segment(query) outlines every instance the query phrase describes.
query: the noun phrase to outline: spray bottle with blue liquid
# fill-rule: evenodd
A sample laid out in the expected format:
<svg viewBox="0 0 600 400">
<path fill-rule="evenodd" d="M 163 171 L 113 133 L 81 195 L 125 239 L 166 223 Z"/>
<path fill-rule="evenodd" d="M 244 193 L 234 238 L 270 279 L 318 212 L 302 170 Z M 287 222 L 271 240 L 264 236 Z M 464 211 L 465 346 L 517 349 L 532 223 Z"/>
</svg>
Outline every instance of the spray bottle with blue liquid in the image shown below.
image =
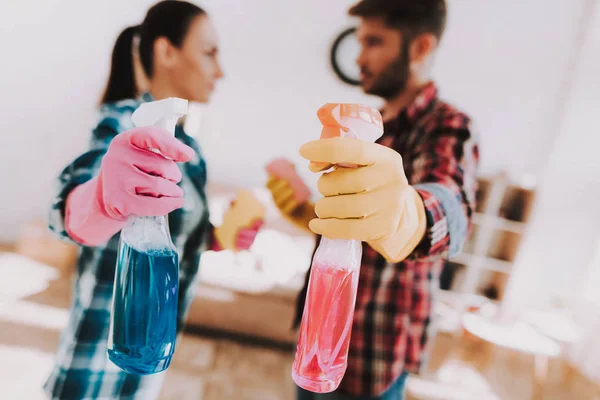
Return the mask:
<svg viewBox="0 0 600 400">
<path fill-rule="evenodd" d="M 178 292 L 178 255 L 170 235 L 167 215 L 157 217 L 134 217 L 121 232 L 115 277 L 108 343 L 108 357 L 116 365 L 130 374 L 142 375 L 158 373 L 167 369 L 171 361 L 175 346 L 177 330 Z M 135 126 L 155 126 L 166 130 L 174 135 L 175 127 L 178 119 L 187 113 L 187 99 L 170 98 L 163 100 L 143 104 L 131 115 Z"/>
</svg>

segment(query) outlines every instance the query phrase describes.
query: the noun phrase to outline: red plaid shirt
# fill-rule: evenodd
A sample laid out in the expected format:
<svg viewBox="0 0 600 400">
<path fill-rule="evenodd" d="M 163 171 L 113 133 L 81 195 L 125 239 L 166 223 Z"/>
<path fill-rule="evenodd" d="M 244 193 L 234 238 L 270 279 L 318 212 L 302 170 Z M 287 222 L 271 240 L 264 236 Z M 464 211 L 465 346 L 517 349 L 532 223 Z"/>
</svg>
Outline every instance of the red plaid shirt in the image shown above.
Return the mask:
<svg viewBox="0 0 600 400">
<path fill-rule="evenodd" d="M 385 124 L 384 136 L 377 142 L 394 149 L 402 155 L 406 176 L 424 200 L 427 217 L 427 234 L 410 258 L 400 263 L 390 263 L 364 242 L 357 298 L 346 374 L 338 390 L 357 396 L 376 396 L 382 394 L 404 371 L 417 373 L 422 361 L 432 309 L 432 295 L 437 288 L 439 276 L 447 258 L 461 250 L 469 229 L 474 206 L 476 183 L 476 168 L 479 156 L 477 144 L 471 132 L 470 118 L 438 99 L 436 85 L 430 84 L 423 89 L 412 103 L 396 119 Z M 301 318 L 307 285 L 298 297 L 297 322 Z"/>
</svg>

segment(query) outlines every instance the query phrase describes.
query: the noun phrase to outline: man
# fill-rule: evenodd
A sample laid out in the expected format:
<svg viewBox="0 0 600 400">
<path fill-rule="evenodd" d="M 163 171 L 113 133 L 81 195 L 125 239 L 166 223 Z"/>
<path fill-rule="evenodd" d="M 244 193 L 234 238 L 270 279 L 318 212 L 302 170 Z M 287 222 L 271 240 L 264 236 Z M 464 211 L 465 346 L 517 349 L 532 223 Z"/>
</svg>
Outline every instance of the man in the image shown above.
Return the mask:
<svg viewBox="0 0 600 400">
<path fill-rule="evenodd" d="M 324 197 L 315 204 L 296 204 L 292 186 L 283 179 L 272 178 L 269 185 L 277 206 L 293 221 L 325 237 L 363 240 L 363 255 L 346 373 L 338 389 L 330 394 L 317 395 L 299 388 L 298 399 L 402 399 L 407 373 L 417 373 L 423 361 L 432 306 L 432 296 L 445 259 L 461 250 L 469 229 L 474 206 L 478 149 L 471 131 L 471 118 L 438 99 L 436 86 L 430 79 L 431 65 L 445 27 L 446 15 L 445 0 L 363 0 L 350 9 L 350 15 L 361 18 L 357 33 L 362 49 L 357 61 L 361 71 L 361 85 L 364 92 L 383 98 L 384 134 L 376 144 L 350 139 L 335 138 L 309 142 L 302 147 L 301 154 L 310 161 L 311 170 L 319 171 L 318 165 L 359 164 L 357 169 L 339 168 L 320 177 L 319 190 Z M 299 296 L 298 311 L 302 312 L 307 286 Z"/>
</svg>

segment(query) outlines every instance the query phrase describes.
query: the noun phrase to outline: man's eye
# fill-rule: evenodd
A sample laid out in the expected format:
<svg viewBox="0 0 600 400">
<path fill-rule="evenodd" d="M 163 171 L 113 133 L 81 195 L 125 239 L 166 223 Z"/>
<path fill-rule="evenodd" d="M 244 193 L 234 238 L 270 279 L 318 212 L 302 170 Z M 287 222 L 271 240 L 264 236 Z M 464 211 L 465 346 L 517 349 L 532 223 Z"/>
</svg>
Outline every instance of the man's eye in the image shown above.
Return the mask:
<svg viewBox="0 0 600 400">
<path fill-rule="evenodd" d="M 376 46 L 380 45 L 382 41 L 380 39 L 376 38 L 370 38 L 365 41 L 366 45 L 370 47 L 372 46 Z"/>
</svg>

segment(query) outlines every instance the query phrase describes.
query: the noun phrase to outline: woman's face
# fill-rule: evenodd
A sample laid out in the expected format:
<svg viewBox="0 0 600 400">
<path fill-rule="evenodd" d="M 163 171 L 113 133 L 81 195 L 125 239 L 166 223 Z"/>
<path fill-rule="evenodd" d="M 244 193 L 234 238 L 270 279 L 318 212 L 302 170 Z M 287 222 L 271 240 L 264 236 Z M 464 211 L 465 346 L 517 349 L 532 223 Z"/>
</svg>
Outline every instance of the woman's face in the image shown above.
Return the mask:
<svg viewBox="0 0 600 400">
<path fill-rule="evenodd" d="M 201 15 L 192 20 L 185 38 L 180 48 L 175 50 L 175 61 L 171 65 L 169 73 L 171 83 L 179 97 L 202 103 L 208 102 L 209 98 L 215 87 L 216 81 L 224 76 L 218 61 L 218 37 L 213 24 L 206 15 Z"/>
</svg>

